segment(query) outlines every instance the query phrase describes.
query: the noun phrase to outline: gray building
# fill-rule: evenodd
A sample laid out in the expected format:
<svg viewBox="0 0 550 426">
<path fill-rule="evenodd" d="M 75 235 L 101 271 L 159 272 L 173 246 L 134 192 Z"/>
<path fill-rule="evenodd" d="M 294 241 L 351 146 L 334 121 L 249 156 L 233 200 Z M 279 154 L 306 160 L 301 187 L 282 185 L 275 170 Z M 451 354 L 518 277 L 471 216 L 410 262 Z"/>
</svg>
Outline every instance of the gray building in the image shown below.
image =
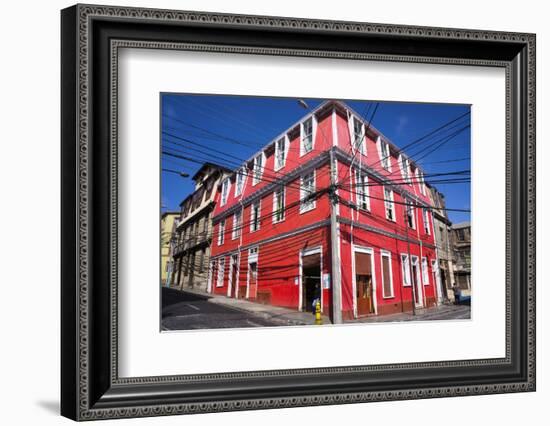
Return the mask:
<svg viewBox="0 0 550 426">
<path fill-rule="evenodd" d="M 469 221 L 452 225 L 453 239 L 453 243 L 456 261 L 455 274 L 455 280 L 457 285 L 461 290 L 463 294 L 468 294 L 471 289 L 471 225 Z"/>
<path fill-rule="evenodd" d="M 454 293 L 453 288 L 455 284 L 455 259 L 452 232 L 452 224 L 448 217 L 445 207 L 445 198 L 443 194 L 438 191 L 435 187 L 430 187 L 430 195 L 435 207 L 432 211 L 437 255 L 441 290 L 443 301 L 454 301 Z"/>
<path fill-rule="evenodd" d="M 212 232 L 212 219 L 211 215 L 217 200 L 218 184 L 232 171 L 211 163 L 205 163 L 192 178 L 195 182 L 195 190 L 180 203 L 181 212 L 173 239 L 173 260 L 174 270 L 172 274 L 170 287 L 182 290 L 187 288 L 206 291 L 207 287 L 208 270 Z"/>
</svg>

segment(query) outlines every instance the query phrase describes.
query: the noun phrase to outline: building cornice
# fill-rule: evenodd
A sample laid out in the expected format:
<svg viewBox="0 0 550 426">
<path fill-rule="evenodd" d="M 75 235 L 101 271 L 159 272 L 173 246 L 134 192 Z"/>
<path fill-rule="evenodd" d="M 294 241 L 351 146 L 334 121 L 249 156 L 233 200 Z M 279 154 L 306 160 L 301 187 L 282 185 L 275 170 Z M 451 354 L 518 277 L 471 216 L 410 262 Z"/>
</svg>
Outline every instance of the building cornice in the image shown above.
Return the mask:
<svg viewBox="0 0 550 426">
<path fill-rule="evenodd" d="M 306 163 L 295 168 L 285 175 L 278 178 L 276 182 L 271 182 L 253 193 L 244 198 L 226 210 L 213 217 L 213 223 L 215 224 L 221 220 L 230 216 L 242 208 L 254 202 L 272 192 L 278 187 L 287 184 L 302 175 L 330 161 L 330 151 L 333 150 L 338 161 L 350 165 L 353 157 L 339 147 L 332 147 Z M 384 185 L 388 186 L 395 192 L 412 200 L 420 206 L 427 207 L 432 206 L 405 188 L 405 186 L 393 183 L 391 179 L 388 179 L 371 167 L 357 163 L 353 166 L 358 168 Z"/>
<path fill-rule="evenodd" d="M 236 248 L 212 255 L 211 254 L 211 259 L 216 259 L 220 257 L 226 256 L 237 253 L 244 250 L 264 244 L 274 242 L 279 240 L 297 235 L 313 230 L 324 227 L 330 226 L 330 219 L 319 221 L 309 225 L 279 234 L 269 238 L 267 238 L 249 243 L 240 247 Z"/>
</svg>

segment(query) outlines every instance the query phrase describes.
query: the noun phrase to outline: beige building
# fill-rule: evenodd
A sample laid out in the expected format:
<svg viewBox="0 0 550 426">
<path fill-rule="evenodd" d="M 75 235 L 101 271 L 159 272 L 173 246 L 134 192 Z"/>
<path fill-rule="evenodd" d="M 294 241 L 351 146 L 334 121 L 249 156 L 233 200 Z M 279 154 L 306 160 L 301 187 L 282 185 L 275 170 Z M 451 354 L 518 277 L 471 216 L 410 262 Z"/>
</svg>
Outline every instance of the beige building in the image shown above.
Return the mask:
<svg viewBox="0 0 550 426">
<path fill-rule="evenodd" d="M 435 187 L 430 187 L 430 194 L 435 208 L 432 210 L 433 216 L 433 222 L 438 262 L 438 270 L 443 299 L 442 301 L 454 301 L 454 293 L 453 288 L 455 285 L 455 262 L 454 249 L 452 235 L 452 224 L 448 217 L 445 207 L 445 198 L 443 194 L 438 191 Z"/>
<path fill-rule="evenodd" d="M 172 250 L 171 241 L 173 233 L 175 230 L 180 213 L 178 212 L 164 212 L 161 216 L 160 233 L 161 255 L 161 285 L 166 286 L 169 281 L 172 270 Z"/>
<path fill-rule="evenodd" d="M 180 205 L 181 211 L 175 235 L 173 251 L 174 272 L 171 278 L 171 287 L 183 290 L 187 288 L 204 291 L 206 292 L 207 286 L 208 270 L 212 232 L 212 212 L 215 206 L 218 186 L 223 179 L 230 174 L 230 170 L 211 163 L 205 163 L 192 178 L 195 182 L 195 190 L 184 199 Z"/>
<path fill-rule="evenodd" d="M 470 222 L 462 222 L 452 226 L 454 251 L 456 259 L 455 278 L 456 283 L 463 295 L 470 295 L 471 287 L 471 227 Z"/>
</svg>

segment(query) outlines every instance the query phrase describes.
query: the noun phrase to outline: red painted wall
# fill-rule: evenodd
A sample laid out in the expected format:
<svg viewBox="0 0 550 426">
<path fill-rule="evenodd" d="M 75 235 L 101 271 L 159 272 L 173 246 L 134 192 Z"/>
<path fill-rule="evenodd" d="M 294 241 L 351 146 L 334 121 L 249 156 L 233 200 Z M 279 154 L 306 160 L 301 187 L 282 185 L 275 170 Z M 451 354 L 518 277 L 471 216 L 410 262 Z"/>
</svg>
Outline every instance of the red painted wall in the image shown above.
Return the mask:
<svg viewBox="0 0 550 426">
<path fill-rule="evenodd" d="M 314 230 L 298 233 L 303 227 L 317 224 L 330 219 L 330 202 L 327 194 L 323 193 L 317 200 L 314 210 L 303 213 L 299 212 L 300 178 L 296 179 L 287 184 L 285 191 L 285 216 L 283 222 L 273 223 L 273 192 L 261 197 L 260 229 L 251 233 L 251 205 L 243 206 L 241 234 L 232 239 L 233 214 L 225 219 L 225 236 L 223 245 L 218 246 L 219 219 L 225 211 L 260 189 L 333 147 L 333 135 L 337 134 L 338 146 L 344 152 L 351 152 L 350 135 L 346 115 L 338 112 L 334 118 L 332 113 L 318 119 L 312 151 L 300 157 L 300 131 L 290 129 L 288 133 L 290 142 L 284 168 L 274 172 L 275 151 L 271 148 L 266 148 L 265 167 L 261 181 L 252 186 L 252 176 L 247 176 L 241 196 L 235 198 L 235 180 L 233 179 L 226 204 L 222 206 L 218 199 L 213 215 L 215 219 L 211 252 L 213 260 L 222 256 L 226 258 L 224 279 L 221 287 L 216 286 L 217 272 L 215 267 L 212 282 L 212 292 L 227 295 L 229 283 L 230 255 L 239 252 L 239 285 L 246 286 L 248 266 L 248 248 L 258 243 L 258 291 L 262 299 L 274 305 L 299 309 L 299 286 L 294 281 L 300 274 L 299 262 L 301 249 L 318 246 L 322 248 L 323 273 L 330 273 L 330 229 L 328 225 Z M 383 186 L 377 185 L 374 178 L 370 176 L 368 191 L 371 208 L 367 211 L 352 210 L 347 204 L 356 202 L 356 191 L 355 182 L 349 166 L 341 162 L 337 162 L 338 181 L 345 186 L 337 191 L 341 201 L 338 205 L 338 214 L 341 218 L 355 221 L 366 226 L 377 228 L 379 233 L 340 223 L 340 261 L 342 277 L 342 308 L 347 319 L 353 316 L 353 263 L 352 245 L 374 249 L 376 287 L 376 304 L 379 311 L 411 309 L 412 297 L 411 287 L 403 287 L 400 253 L 408 253 L 405 237 L 410 238 L 410 255 L 427 258 L 429 285 L 422 285 L 423 300 L 434 301 L 437 295 L 432 277 L 431 262 L 435 258 L 432 219 L 429 214 L 430 234 L 424 231 L 422 209 L 415 209 L 415 229 L 407 229 L 405 219 L 405 206 L 398 203 L 405 201 L 398 193 L 394 193 L 395 221 L 386 220 Z M 354 158 L 354 164 L 368 165 L 378 173 L 392 180 L 403 181 L 397 158 L 391 157 L 391 172 L 383 169 L 375 139 L 366 139 L 366 155 L 357 153 Z M 392 297 L 383 298 L 382 287 L 380 249 L 385 249 L 391 253 L 391 264 L 394 293 Z M 330 166 L 327 162 L 315 169 L 315 185 L 317 190 L 328 187 L 330 183 Z M 428 193 L 421 195 L 421 185 L 414 183 L 400 185 L 405 190 L 430 204 Z M 328 313 L 332 303 L 331 289 L 323 289 L 323 310 Z M 266 240 L 287 233 L 291 235 L 276 241 L 266 242 Z M 336 129 L 332 127 L 335 121 Z"/>
</svg>

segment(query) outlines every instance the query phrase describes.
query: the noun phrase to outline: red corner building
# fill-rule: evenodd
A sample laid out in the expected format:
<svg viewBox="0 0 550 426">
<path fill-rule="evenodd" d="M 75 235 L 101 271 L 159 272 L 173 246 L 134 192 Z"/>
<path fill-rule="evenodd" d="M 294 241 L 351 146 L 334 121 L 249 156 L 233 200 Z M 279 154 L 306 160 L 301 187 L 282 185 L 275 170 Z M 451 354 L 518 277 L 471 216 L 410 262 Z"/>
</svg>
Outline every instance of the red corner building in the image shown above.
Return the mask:
<svg viewBox="0 0 550 426">
<path fill-rule="evenodd" d="M 299 310 L 312 310 L 316 299 L 320 299 L 322 311 L 334 318 L 336 309 L 344 320 L 406 311 L 438 304 L 442 299 L 438 262 L 435 249 L 431 198 L 421 169 L 378 131 L 360 118 L 350 107 L 340 101 L 327 101 L 295 123 L 221 183 L 213 216 L 213 236 L 208 285 L 208 292 Z M 332 255 L 340 272 L 332 273 Z M 334 254 L 331 235 L 335 235 Z"/>
</svg>

